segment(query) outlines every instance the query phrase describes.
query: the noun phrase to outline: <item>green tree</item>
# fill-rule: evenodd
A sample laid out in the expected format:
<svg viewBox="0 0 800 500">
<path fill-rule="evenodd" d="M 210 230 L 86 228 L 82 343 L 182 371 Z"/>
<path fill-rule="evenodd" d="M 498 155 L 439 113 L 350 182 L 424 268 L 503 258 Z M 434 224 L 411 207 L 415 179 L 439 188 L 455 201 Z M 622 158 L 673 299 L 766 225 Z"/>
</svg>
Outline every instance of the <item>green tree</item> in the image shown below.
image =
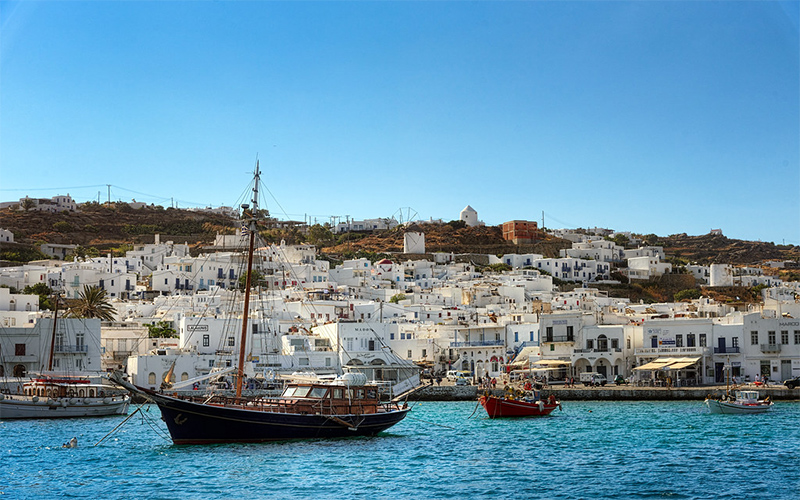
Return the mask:
<svg viewBox="0 0 800 500">
<path fill-rule="evenodd" d="M 674 300 L 677 301 L 697 299 L 701 298 L 702 292 L 698 289 L 685 289 L 680 291 L 679 291 L 674 294 Z"/>
<path fill-rule="evenodd" d="M 308 229 L 308 242 L 320 247 L 323 246 L 329 246 L 333 244 L 335 240 L 333 233 L 327 228 L 319 224 L 315 224 Z"/>
<path fill-rule="evenodd" d="M 66 221 L 58 221 L 53 224 L 53 229 L 58 232 L 65 233 L 71 232 L 75 229 L 72 224 Z"/>
<path fill-rule="evenodd" d="M 105 290 L 98 287 L 85 285 L 83 291 L 79 293 L 77 304 L 72 307 L 69 314 L 70 317 L 83 318 L 97 318 L 106 321 L 113 321 L 115 317 L 114 309 L 110 303 Z"/>
<path fill-rule="evenodd" d="M 407 298 L 405 294 L 399 293 L 398 294 L 394 294 L 389 300 L 390 303 L 394 303 L 396 304 L 404 300 Z"/>
<path fill-rule="evenodd" d="M 509 265 L 504 263 L 498 263 L 494 264 L 491 264 L 487 266 L 489 269 L 495 272 L 500 272 L 511 271 L 512 269 L 513 268 Z"/>
<path fill-rule="evenodd" d="M 178 333 L 171 325 L 171 324 L 165 321 L 160 321 L 155 324 L 147 324 L 148 332 L 148 338 L 175 338 L 179 337 Z"/>
<path fill-rule="evenodd" d="M 33 199 L 26 197 L 20 201 L 20 207 L 26 212 L 32 209 L 36 206 L 36 202 Z"/>
<path fill-rule="evenodd" d="M 45 309 L 52 310 L 53 308 L 50 298 L 53 292 L 45 283 L 38 283 L 31 286 L 26 286 L 23 290 L 22 294 L 33 295 L 39 295 L 39 309 Z"/>
</svg>

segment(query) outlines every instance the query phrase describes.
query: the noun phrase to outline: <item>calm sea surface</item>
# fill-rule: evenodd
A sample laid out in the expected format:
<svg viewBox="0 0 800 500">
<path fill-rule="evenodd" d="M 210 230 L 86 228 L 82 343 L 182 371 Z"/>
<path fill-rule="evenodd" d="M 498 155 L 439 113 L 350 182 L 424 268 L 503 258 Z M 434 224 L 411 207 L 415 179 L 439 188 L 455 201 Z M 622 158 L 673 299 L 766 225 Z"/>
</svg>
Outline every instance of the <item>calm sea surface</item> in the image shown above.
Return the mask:
<svg viewBox="0 0 800 500">
<path fill-rule="evenodd" d="M 64 498 L 138 498 L 145 499 L 226 498 L 391 498 L 446 499 L 498 498 L 521 499 L 544 498 L 584 499 L 605 498 L 742 498 L 799 499 L 800 487 L 800 402 L 778 402 L 771 413 L 756 415 L 710 415 L 702 402 L 565 402 L 563 410 L 543 419 L 489 420 L 474 402 L 419 402 L 404 421 L 378 437 L 317 441 L 197 446 L 173 446 L 164 438 L 166 431 L 156 406 L 134 417 L 98 446 L 92 446 L 121 422 L 122 418 L 20 421 L 0 421 L 0 497 L 19 499 Z M 78 449 L 61 448 L 73 435 L 79 439 Z"/>
</svg>

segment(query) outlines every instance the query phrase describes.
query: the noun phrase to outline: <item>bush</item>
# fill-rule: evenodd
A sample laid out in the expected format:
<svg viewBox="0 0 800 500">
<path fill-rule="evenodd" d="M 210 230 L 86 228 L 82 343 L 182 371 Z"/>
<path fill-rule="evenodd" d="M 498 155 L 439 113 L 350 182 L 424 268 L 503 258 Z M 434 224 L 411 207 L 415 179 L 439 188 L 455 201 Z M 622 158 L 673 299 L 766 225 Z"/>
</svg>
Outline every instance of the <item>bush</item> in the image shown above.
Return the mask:
<svg viewBox="0 0 800 500">
<path fill-rule="evenodd" d="M 53 229 L 58 232 L 63 233 L 71 232 L 75 229 L 71 223 L 64 221 L 59 221 L 53 224 Z"/>
<path fill-rule="evenodd" d="M 685 289 L 680 291 L 679 291 L 674 294 L 674 300 L 678 302 L 685 300 L 699 299 L 703 295 L 699 289 Z"/>
</svg>

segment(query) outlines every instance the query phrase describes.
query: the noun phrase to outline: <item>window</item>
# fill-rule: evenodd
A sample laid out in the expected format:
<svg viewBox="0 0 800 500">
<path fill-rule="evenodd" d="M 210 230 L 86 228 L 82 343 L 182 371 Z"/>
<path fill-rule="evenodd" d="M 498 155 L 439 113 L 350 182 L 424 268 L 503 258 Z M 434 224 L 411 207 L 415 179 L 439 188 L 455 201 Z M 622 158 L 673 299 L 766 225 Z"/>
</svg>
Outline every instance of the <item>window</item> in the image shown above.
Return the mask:
<svg viewBox="0 0 800 500">
<path fill-rule="evenodd" d="M 235 341 L 233 336 L 229 336 L 227 339 L 227 345 L 231 347 L 234 346 L 235 346 Z"/>
<path fill-rule="evenodd" d="M 702 347 L 706 347 L 707 345 L 707 334 L 703 333 L 699 334 L 699 346 Z"/>
<path fill-rule="evenodd" d="M 683 335 L 681 334 L 677 334 L 675 338 L 675 346 L 678 347 L 683 347 Z"/>
<path fill-rule="evenodd" d="M 567 341 L 573 341 L 574 339 L 574 327 L 570 325 L 571 326 L 567 326 Z"/>
<path fill-rule="evenodd" d="M 615 350 L 619 349 L 619 339 L 611 339 L 611 348 Z"/>
<path fill-rule="evenodd" d="M 781 344 L 785 344 L 783 345 L 789 344 L 789 335 L 788 330 L 784 331 L 781 331 Z"/>
<path fill-rule="evenodd" d="M 794 344 L 800 344 L 800 330 L 795 330 L 794 333 Z"/>
<path fill-rule="evenodd" d="M 758 345 L 759 341 L 758 340 L 758 332 L 756 331 L 751 331 L 751 345 Z"/>
<path fill-rule="evenodd" d="M 696 345 L 696 337 L 694 333 L 689 333 L 687 336 L 687 347 L 695 347 Z"/>
<path fill-rule="evenodd" d="M 209 347 L 210 345 L 210 337 L 208 334 L 204 334 L 202 340 L 202 346 L 205 347 Z"/>
<path fill-rule="evenodd" d="M 734 348 L 738 348 L 739 346 L 739 341 L 738 337 L 732 337 L 731 342 L 732 340 L 732 345 Z"/>
<path fill-rule="evenodd" d="M 407 358 L 410 359 L 412 358 L 412 350 L 408 350 L 407 353 Z"/>
<path fill-rule="evenodd" d="M 626 340 L 626 347 L 627 349 L 631 349 L 631 339 L 629 338 L 627 339 Z"/>
<path fill-rule="evenodd" d="M 586 342 L 587 349 L 593 349 L 594 347 L 594 340 L 592 339 L 587 339 Z"/>
<path fill-rule="evenodd" d="M 514 342 L 517 343 L 519 342 L 519 334 L 518 332 L 514 332 Z"/>
<path fill-rule="evenodd" d="M 148 384 L 153 385 L 156 383 L 156 377 L 155 373 L 151 372 L 148 376 Z"/>
<path fill-rule="evenodd" d="M 552 326 L 548 326 L 547 328 L 546 326 L 546 336 L 545 341 L 553 342 L 553 328 Z"/>
<path fill-rule="evenodd" d="M 26 354 L 26 344 L 15 344 L 15 356 L 25 356 Z"/>
<path fill-rule="evenodd" d="M 768 331 L 768 344 L 771 345 L 776 345 L 776 335 L 775 331 Z"/>
</svg>

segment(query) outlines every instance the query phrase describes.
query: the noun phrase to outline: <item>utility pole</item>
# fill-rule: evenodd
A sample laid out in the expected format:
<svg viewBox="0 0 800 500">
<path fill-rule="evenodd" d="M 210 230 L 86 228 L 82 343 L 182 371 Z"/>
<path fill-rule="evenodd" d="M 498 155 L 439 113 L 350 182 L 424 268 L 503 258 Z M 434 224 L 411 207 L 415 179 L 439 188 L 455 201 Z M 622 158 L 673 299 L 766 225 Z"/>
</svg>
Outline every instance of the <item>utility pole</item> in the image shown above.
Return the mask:
<svg viewBox="0 0 800 500">
<path fill-rule="evenodd" d="M 107 184 L 108 192 L 108 204 L 110 204 L 110 189 L 111 185 L 109 184 Z"/>
</svg>

